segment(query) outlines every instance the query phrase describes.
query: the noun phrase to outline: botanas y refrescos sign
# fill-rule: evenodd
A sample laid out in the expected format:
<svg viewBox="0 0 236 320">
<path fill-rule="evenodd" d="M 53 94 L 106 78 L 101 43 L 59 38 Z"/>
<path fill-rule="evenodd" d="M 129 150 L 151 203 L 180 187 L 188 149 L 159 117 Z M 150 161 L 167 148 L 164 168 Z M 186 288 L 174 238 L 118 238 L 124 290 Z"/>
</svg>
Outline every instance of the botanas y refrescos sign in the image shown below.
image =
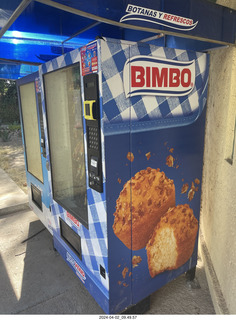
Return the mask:
<svg viewBox="0 0 236 320">
<path fill-rule="evenodd" d="M 127 14 L 123 16 L 120 20 L 120 22 L 133 21 L 150 22 L 148 23 L 156 24 L 171 28 L 172 29 L 183 31 L 189 31 L 193 29 L 197 26 L 198 22 L 194 22 L 192 19 L 168 13 L 147 8 L 134 5 L 128 4 L 126 10 Z"/>
</svg>

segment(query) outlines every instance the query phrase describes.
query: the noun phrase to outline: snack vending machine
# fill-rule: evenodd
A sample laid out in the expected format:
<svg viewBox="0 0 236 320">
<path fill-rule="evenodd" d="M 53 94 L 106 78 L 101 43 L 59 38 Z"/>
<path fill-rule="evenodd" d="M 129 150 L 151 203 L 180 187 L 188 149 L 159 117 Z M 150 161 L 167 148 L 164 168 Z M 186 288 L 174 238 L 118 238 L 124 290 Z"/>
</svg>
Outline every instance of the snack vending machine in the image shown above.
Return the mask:
<svg viewBox="0 0 236 320">
<path fill-rule="evenodd" d="M 50 196 L 49 187 L 45 145 L 46 141 L 43 114 L 41 94 L 41 88 L 38 71 L 22 78 L 17 81 L 18 96 L 22 133 L 22 137 L 24 149 L 26 176 L 28 191 L 29 205 L 52 234 L 52 229 L 50 225 L 51 216 L 50 207 Z"/>
<path fill-rule="evenodd" d="M 47 183 L 50 203 L 45 225 L 52 231 L 55 248 L 106 313 L 119 313 L 131 306 L 135 305 L 167 283 L 196 266 L 199 222 L 205 116 L 209 63 L 207 53 L 181 50 L 134 42 L 105 38 L 97 40 L 46 63 L 39 67 L 39 78 L 41 85 L 42 108 L 46 158 Z"/>
</svg>

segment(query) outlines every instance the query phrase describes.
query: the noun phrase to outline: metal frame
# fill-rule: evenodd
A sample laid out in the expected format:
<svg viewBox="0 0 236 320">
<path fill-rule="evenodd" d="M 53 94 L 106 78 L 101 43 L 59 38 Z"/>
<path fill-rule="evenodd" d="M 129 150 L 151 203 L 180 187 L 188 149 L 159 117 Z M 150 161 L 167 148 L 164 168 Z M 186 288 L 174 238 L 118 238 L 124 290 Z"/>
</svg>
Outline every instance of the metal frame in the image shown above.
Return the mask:
<svg viewBox="0 0 236 320">
<path fill-rule="evenodd" d="M 33 0 L 23 0 L 20 4 L 16 9 L 8 20 L 7 22 L 0 31 L 0 40 L 2 37 L 5 33 L 15 21 L 26 8 L 31 2 Z"/>
</svg>

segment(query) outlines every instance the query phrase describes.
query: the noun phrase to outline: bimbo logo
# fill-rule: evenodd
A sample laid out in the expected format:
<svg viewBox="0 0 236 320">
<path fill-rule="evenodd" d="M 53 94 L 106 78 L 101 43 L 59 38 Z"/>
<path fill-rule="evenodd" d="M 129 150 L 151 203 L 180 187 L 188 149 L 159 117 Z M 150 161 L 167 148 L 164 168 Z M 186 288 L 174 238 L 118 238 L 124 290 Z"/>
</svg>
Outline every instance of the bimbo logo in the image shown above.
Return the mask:
<svg viewBox="0 0 236 320">
<path fill-rule="evenodd" d="M 76 227 L 80 227 L 80 225 L 79 221 L 75 218 L 68 212 L 66 212 L 66 215 L 69 220 L 70 218 L 70 222 L 71 220 L 72 222 Z"/>
<path fill-rule="evenodd" d="M 85 272 L 83 270 L 78 264 L 71 256 L 67 251 L 66 254 L 66 259 L 71 265 L 75 270 L 77 275 L 83 283 L 84 283 L 86 279 Z"/>
<path fill-rule="evenodd" d="M 136 56 L 127 60 L 124 67 L 123 76 L 125 93 L 127 98 L 138 95 L 175 96 L 181 96 L 188 95 L 193 90 L 195 83 L 195 60 L 185 62 L 146 56 Z"/>
</svg>

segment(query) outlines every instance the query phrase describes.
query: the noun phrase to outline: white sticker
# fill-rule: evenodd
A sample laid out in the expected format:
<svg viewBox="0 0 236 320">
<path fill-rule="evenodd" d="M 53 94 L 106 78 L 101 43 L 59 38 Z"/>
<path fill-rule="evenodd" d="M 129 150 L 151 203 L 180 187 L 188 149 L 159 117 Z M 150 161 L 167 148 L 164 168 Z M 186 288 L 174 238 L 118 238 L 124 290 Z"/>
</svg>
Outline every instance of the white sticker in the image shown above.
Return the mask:
<svg viewBox="0 0 236 320">
<path fill-rule="evenodd" d="M 93 159 L 91 159 L 91 166 L 95 167 L 96 169 L 97 167 L 97 161 Z"/>
</svg>

